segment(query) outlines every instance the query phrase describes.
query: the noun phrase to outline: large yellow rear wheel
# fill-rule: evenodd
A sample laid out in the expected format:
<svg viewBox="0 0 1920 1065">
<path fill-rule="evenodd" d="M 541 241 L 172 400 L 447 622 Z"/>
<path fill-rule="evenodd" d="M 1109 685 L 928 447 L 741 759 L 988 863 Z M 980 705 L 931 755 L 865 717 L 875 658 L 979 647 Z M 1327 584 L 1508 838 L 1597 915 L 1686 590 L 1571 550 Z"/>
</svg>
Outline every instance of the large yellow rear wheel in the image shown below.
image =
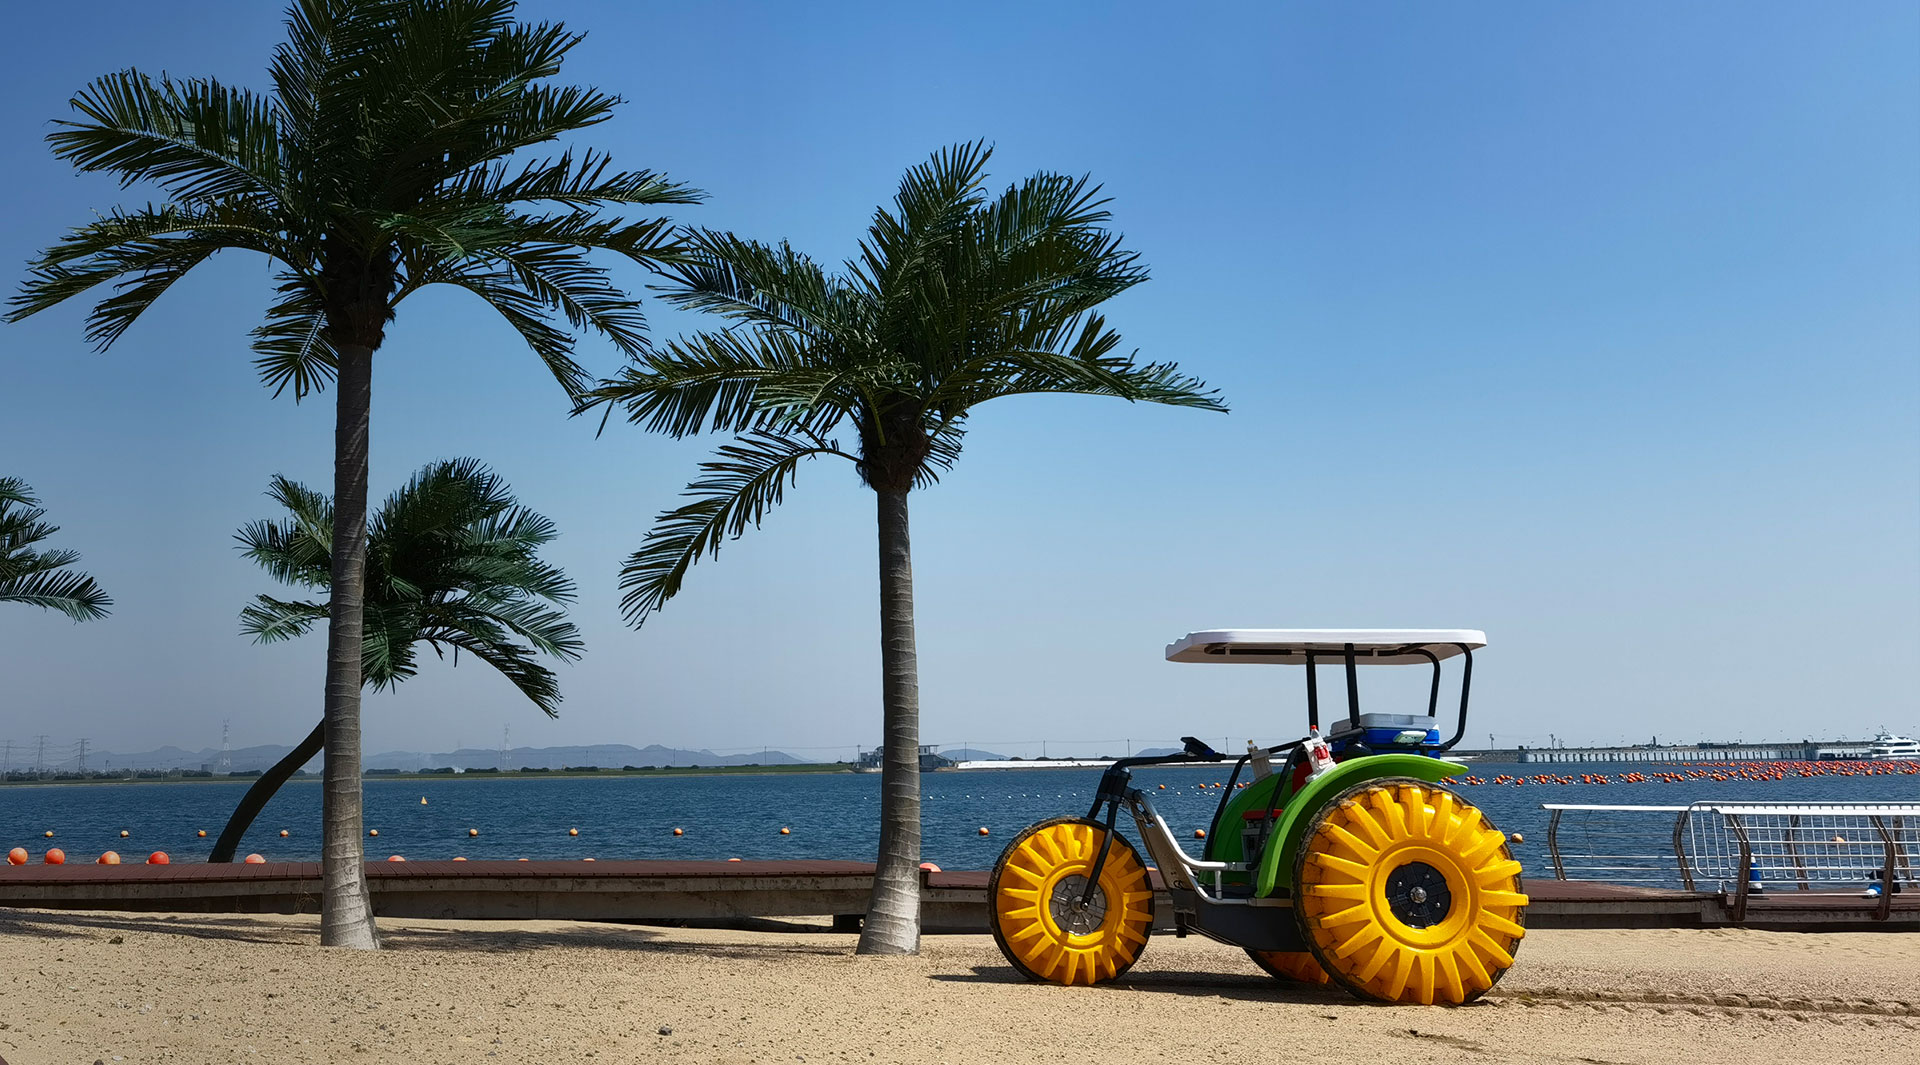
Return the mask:
<svg viewBox="0 0 1920 1065">
<path fill-rule="evenodd" d="M 1324 985 L 1330 983 L 1331 978 L 1312 953 L 1305 951 L 1261 951 L 1249 949 L 1247 954 L 1259 967 L 1277 979 L 1287 982 L 1297 982 L 1312 985 Z"/>
<path fill-rule="evenodd" d="M 1412 779 L 1388 778 L 1360 783 L 1330 800 L 1310 821 L 1296 860 L 1297 912 L 1309 948 L 1332 978 L 1358 997 L 1376 1001 L 1417 1003 L 1468 1002 L 1489 990 L 1512 963 L 1523 931 L 1527 896 L 1521 892 L 1521 866 L 1510 854 L 1504 837 L 1477 808 L 1446 789 Z"/>
<path fill-rule="evenodd" d="M 1060 818 L 1031 825 L 1010 843 L 994 867 L 989 887 L 993 934 L 1007 959 L 1028 978 L 1065 985 L 1089 985 L 1114 979 L 1129 969 L 1144 947 L 1151 932 L 1153 895 L 1147 872 L 1133 846 L 1116 834 L 1090 900 L 1081 903 L 1106 828 L 1085 818 Z"/>
</svg>

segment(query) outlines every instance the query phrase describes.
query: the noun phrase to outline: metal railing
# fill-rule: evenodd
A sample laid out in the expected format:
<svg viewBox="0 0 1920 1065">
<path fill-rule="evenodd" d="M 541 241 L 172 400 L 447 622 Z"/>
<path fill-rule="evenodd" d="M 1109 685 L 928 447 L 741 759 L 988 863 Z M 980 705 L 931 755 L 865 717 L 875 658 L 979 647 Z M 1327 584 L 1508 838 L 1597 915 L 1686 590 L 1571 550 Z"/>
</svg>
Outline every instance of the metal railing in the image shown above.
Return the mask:
<svg viewBox="0 0 1920 1065">
<path fill-rule="evenodd" d="M 1920 804 L 1696 803 L 1684 806 L 1542 805 L 1550 814 L 1547 843 L 1555 877 L 1722 892 L 1736 921 L 1743 919 L 1750 899 L 1779 888 L 1803 895 L 1876 899 L 1875 918 L 1888 918 L 1895 893 L 1920 886 Z"/>
</svg>

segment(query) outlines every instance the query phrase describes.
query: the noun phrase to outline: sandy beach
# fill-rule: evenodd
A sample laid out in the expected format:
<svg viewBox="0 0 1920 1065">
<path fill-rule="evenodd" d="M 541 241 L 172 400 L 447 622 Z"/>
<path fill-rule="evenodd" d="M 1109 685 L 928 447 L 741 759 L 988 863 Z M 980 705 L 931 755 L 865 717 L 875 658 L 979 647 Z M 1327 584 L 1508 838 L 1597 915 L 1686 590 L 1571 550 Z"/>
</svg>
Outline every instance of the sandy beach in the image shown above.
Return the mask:
<svg viewBox="0 0 1920 1065">
<path fill-rule="evenodd" d="M 1474 1061 L 1621 1063 L 1786 1060 L 1889 1062 L 1920 1058 L 1920 935 L 1673 930 L 1543 930 L 1528 936 L 1519 964 L 1484 1002 L 1465 1008 L 1363 1006 L 1332 992 L 1278 985 L 1234 950 L 1199 938 L 1157 937 L 1123 984 L 1068 990 L 1018 981 L 987 936 L 929 937 L 917 959 L 854 958 L 852 936 L 825 932 L 752 932 L 551 922 L 388 921 L 382 925 L 388 950 L 374 954 L 319 949 L 315 918 L 0 911 L 0 916 L 0 1055 L 11 1065 L 166 1062 L 380 1063 L 613 1061 L 760 1062 L 1054 1062 L 1140 1055 L 1194 1061 L 1250 1060 L 1236 1035 L 1258 1038 L 1254 1060 L 1323 1052 L 1328 1060 L 1420 1063 Z"/>
</svg>

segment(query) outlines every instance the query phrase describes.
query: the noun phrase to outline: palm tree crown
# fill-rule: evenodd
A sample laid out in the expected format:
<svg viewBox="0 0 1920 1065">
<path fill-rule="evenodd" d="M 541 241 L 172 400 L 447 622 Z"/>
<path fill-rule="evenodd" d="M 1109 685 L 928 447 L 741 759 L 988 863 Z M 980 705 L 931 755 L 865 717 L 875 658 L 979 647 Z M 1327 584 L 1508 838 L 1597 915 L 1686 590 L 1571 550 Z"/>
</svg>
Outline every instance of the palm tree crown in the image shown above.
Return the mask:
<svg viewBox="0 0 1920 1065">
<path fill-rule="evenodd" d="M 631 355 L 644 351 L 644 319 L 586 252 L 603 248 L 647 264 L 669 251 L 670 226 L 663 218 L 631 223 L 600 218 L 594 208 L 695 203 L 700 194 L 648 171 L 613 171 L 606 156 L 589 151 L 517 163 L 516 152 L 607 120 L 620 99 L 593 89 L 544 85 L 581 38 L 557 24 L 516 24 L 511 0 L 301 0 L 288 12 L 289 39 L 275 51 L 267 97 L 208 78 L 156 78 L 132 69 L 101 77 L 71 100 L 80 118 L 61 122 L 48 138 L 56 155 L 81 169 L 163 189 L 167 201 L 113 212 L 71 232 L 37 259 L 7 318 L 21 319 L 107 282 L 117 282 L 88 318 L 88 337 L 104 350 L 175 282 L 220 250 L 256 251 L 275 260 L 278 298 L 253 336 L 260 374 L 271 387 L 304 396 L 334 375 L 340 343 L 377 348 L 399 302 L 428 285 L 451 285 L 473 292 L 504 317 L 571 393 L 589 379 L 572 357 L 572 334 L 553 319 L 598 331 Z"/>
<path fill-rule="evenodd" d="M 720 232 L 695 231 L 661 291 L 674 304 L 720 314 L 738 325 L 665 344 L 592 392 L 590 403 L 620 403 L 631 421 L 677 437 L 712 430 L 738 433 L 687 489 L 692 501 L 664 514 L 623 570 L 623 609 L 636 626 L 678 592 L 688 568 L 777 505 L 800 463 L 822 455 L 850 459 L 867 485 L 885 494 L 930 484 L 958 458 L 970 410 L 991 399 L 1039 393 L 1076 393 L 1225 411 L 1218 394 L 1169 363 L 1137 364 L 1094 308 L 1147 278 L 1147 271 L 1105 226 L 1108 202 L 1088 179 L 1041 172 L 990 199 L 983 188 L 990 149 L 977 143 L 948 148 L 907 172 L 891 208 L 878 208 L 857 256 L 834 275 L 784 243 L 773 247 Z M 831 436 L 850 425 L 856 441 L 849 450 Z"/>
<path fill-rule="evenodd" d="M 558 536 L 552 521 L 517 504 L 504 480 L 473 459 L 456 459 L 429 464 L 389 497 L 370 520 L 362 661 L 364 684 L 376 689 L 392 688 L 417 672 L 417 648 L 424 644 L 438 654 L 466 652 L 492 666 L 549 715 L 555 714 L 560 695 L 555 674 L 535 659 L 536 653 L 576 661 L 584 648 L 578 632 L 559 607 L 572 603 L 576 587 L 559 569 L 538 559 L 538 551 Z M 274 477 L 268 495 L 288 512 L 282 520 L 253 522 L 235 534 L 246 555 L 284 583 L 325 591 L 331 580 L 332 505 L 323 495 L 283 477 Z M 260 594 L 241 614 L 242 631 L 262 643 L 302 635 L 330 615 L 327 601 L 288 600 Z"/>
<path fill-rule="evenodd" d="M 430 463 L 385 502 L 370 522 L 366 569 L 361 673 L 365 686 L 392 688 L 417 672 L 417 648 L 423 644 L 441 655 L 464 650 L 493 666 L 550 717 L 556 715 L 560 696 L 556 675 L 534 657 L 537 653 L 574 661 L 583 650 L 579 634 L 559 608 L 573 601 L 574 585 L 556 568 L 540 561 L 536 553 L 558 535 L 551 521 L 518 505 L 504 481 L 471 458 Z M 254 522 L 236 533 L 246 555 L 284 583 L 319 590 L 331 590 L 334 507 L 325 496 L 283 477 L 275 477 L 268 494 L 288 512 L 283 520 Z M 208 860 L 230 862 L 258 814 L 291 776 L 323 749 L 325 720 L 247 789 L 217 840 Z M 241 613 L 242 630 L 261 643 L 289 639 L 330 618 L 330 601 L 285 600 L 262 594 Z"/>
<path fill-rule="evenodd" d="M 79 560 L 79 554 L 71 550 L 36 550 L 33 546 L 58 531 L 58 527 L 41 521 L 45 513 L 29 486 L 20 479 L 0 476 L 0 602 L 19 602 L 60 611 L 78 622 L 106 617 L 112 601 L 88 574 L 67 569 Z"/>
</svg>

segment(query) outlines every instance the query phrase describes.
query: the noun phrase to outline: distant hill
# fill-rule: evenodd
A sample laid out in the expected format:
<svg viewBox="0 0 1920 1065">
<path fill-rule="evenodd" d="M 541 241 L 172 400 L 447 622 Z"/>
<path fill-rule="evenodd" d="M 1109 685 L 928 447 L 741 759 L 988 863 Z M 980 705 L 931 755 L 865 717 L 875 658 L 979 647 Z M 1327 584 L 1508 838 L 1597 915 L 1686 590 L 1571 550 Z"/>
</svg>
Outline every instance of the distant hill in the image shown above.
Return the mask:
<svg viewBox="0 0 1920 1065">
<path fill-rule="evenodd" d="M 957 748 L 943 748 L 938 752 L 942 757 L 957 761 L 993 761 L 1006 760 L 1007 756 L 992 752 L 964 747 Z"/>
<path fill-rule="evenodd" d="M 442 753 L 395 751 L 364 755 L 363 768 L 408 771 L 451 767 L 461 769 L 489 768 L 518 769 L 523 767 L 557 769 L 574 765 L 617 769 L 627 765 L 666 767 L 772 765 L 793 765 L 807 760 L 774 750 L 720 756 L 709 750 L 684 750 L 653 744 L 642 748 L 619 743 L 582 746 L 518 747 L 507 750 L 466 748 Z M 192 752 L 172 745 L 149 751 L 124 754 L 106 751 L 89 752 L 88 769 L 221 769 L 221 752 L 211 747 Z M 231 750 L 230 767 L 232 772 L 253 772 L 269 768 L 292 750 L 290 745 L 262 745 Z M 317 757 L 305 767 L 317 771 L 322 760 Z"/>
<path fill-rule="evenodd" d="M 517 747 L 507 751 L 465 748 L 447 753 L 386 752 L 364 758 L 366 768 L 410 770 L 450 767 L 461 769 L 498 767 L 503 769 L 536 768 L 558 769 L 569 766 L 593 766 L 616 769 L 626 765 L 666 767 L 768 765 L 792 765 L 806 760 L 778 751 L 751 752 L 747 754 L 719 755 L 709 750 L 684 750 L 653 744 L 641 748 L 623 744 L 600 744 L 583 746 Z"/>
</svg>

